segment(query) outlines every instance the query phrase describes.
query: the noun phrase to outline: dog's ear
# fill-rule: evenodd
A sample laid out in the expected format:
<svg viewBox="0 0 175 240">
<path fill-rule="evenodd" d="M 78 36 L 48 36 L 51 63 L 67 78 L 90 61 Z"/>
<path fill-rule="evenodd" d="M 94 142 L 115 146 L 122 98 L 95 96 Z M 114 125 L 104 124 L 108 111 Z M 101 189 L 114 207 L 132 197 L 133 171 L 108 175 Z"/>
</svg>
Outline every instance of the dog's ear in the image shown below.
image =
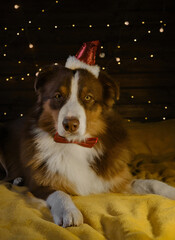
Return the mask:
<svg viewBox="0 0 175 240">
<path fill-rule="evenodd" d="M 118 82 L 107 74 L 107 73 L 101 71 L 99 75 L 99 79 L 103 86 L 104 92 L 104 98 L 105 102 L 108 107 L 112 107 L 120 97 L 120 91 L 119 82 Z"/>
<path fill-rule="evenodd" d="M 34 84 L 34 88 L 37 93 L 44 85 L 45 85 L 48 80 L 48 77 L 55 71 L 59 68 L 63 66 L 60 64 L 54 65 L 56 64 L 52 64 L 52 65 L 45 66 L 42 70 L 36 73 L 36 78 Z"/>
</svg>

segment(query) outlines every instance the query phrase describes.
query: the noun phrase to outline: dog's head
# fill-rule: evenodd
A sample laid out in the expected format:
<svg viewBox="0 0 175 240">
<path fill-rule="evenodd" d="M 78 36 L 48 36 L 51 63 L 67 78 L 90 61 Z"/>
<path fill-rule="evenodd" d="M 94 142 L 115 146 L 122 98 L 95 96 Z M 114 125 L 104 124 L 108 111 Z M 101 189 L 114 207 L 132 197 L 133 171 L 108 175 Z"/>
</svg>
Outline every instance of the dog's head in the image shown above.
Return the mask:
<svg viewBox="0 0 175 240">
<path fill-rule="evenodd" d="M 97 78 L 92 73 L 85 69 L 78 69 L 72 70 L 60 65 L 53 65 L 47 67 L 40 72 L 37 77 L 35 83 L 35 87 L 38 97 L 38 104 L 42 110 L 39 119 L 39 127 L 53 134 L 56 132 L 69 140 L 73 140 L 77 139 L 82 140 L 90 136 L 96 137 L 100 133 L 104 132 L 106 126 L 105 121 L 105 117 L 109 112 L 113 111 L 113 108 L 116 102 L 119 98 L 119 87 L 117 83 L 105 73 L 101 72 Z"/>
</svg>

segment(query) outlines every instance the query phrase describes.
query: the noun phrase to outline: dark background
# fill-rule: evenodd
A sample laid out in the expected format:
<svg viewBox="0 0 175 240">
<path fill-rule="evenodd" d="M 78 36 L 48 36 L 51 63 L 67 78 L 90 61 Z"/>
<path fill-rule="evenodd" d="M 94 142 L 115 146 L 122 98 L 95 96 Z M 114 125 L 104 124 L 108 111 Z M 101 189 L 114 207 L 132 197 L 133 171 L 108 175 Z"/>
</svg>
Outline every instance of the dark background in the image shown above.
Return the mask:
<svg viewBox="0 0 175 240">
<path fill-rule="evenodd" d="M 75 55 L 84 41 L 100 40 L 101 44 L 101 55 L 97 56 L 97 62 L 103 70 L 109 73 L 120 82 L 121 90 L 121 97 L 118 108 L 121 114 L 130 121 L 158 121 L 175 118 L 175 16 L 175 1 L 171 0 L 129 0 L 98 1 L 68 0 L 49 0 L 21 1 L 18 0 L 14 1 L 2 1 L 0 5 L 0 121 L 5 121 L 24 116 L 28 109 L 33 105 L 36 98 L 33 88 L 34 78 L 37 71 L 41 70 L 44 65 L 51 64 L 58 62 L 64 63 L 69 55 Z M 15 10 L 14 5 L 20 6 Z M 124 24 L 129 21 L 129 25 Z"/>
</svg>

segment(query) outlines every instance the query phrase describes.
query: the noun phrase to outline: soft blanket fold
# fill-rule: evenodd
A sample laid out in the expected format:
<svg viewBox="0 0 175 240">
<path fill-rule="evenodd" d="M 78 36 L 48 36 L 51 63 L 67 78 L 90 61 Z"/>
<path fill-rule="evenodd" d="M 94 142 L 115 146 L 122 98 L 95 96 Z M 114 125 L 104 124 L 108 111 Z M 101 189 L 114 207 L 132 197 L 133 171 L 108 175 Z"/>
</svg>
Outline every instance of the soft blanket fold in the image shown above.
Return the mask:
<svg viewBox="0 0 175 240">
<path fill-rule="evenodd" d="M 17 187 L 10 184 L 0 182 L 0 240 L 79 240 L 139 240 L 175 240 L 175 201 L 167 199 L 163 197 L 154 195 L 142 195 L 105 194 L 86 196 L 79 196 L 71 198 L 83 214 L 84 218 L 84 224 L 79 227 L 72 227 L 65 229 L 54 224 L 49 210 L 41 200 L 38 200 L 31 195 L 25 187 Z M 136 177 L 141 178 L 152 178 L 162 180 L 174 186 L 175 186 L 175 120 L 165 122 L 150 124 L 131 124 L 129 130 L 132 139 L 133 151 L 135 158 L 131 166 L 131 170 Z"/>
</svg>

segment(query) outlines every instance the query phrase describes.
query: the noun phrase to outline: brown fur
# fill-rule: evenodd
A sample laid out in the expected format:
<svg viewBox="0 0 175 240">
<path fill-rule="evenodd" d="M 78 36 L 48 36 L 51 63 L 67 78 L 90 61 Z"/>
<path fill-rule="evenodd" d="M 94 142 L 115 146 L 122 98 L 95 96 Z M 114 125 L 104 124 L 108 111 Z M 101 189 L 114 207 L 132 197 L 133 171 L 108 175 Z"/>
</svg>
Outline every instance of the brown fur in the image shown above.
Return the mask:
<svg viewBox="0 0 175 240">
<path fill-rule="evenodd" d="M 39 197 L 46 198 L 52 192 L 56 190 L 62 190 L 72 195 L 76 195 L 76 187 L 66 177 L 59 174 L 50 174 L 45 163 L 46 159 L 40 162 L 34 141 L 35 136 L 32 130 L 38 127 L 53 136 L 56 132 L 56 128 L 59 111 L 65 103 L 70 93 L 70 84 L 74 71 L 65 68 L 61 66 L 50 66 L 42 71 L 36 80 L 35 87 L 38 97 L 38 101 L 35 110 L 31 112 L 27 118 L 23 120 L 22 127 L 18 127 L 16 132 L 14 125 L 11 128 L 4 126 L 2 132 L 6 132 L 1 137 L 0 142 L 1 146 L 0 151 L 0 158 L 1 166 L 6 165 L 9 175 L 5 177 L 7 181 L 19 176 L 24 177 L 25 183 L 34 194 Z M 129 191 L 129 187 L 132 177 L 127 166 L 130 160 L 130 154 L 128 137 L 120 117 L 117 113 L 115 107 L 116 100 L 119 98 L 119 89 L 118 84 L 107 75 L 101 73 L 97 80 L 92 74 L 87 71 L 82 69 L 78 69 L 80 78 L 80 90 L 79 94 L 80 102 L 83 106 L 86 112 L 87 124 L 86 132 L 94 137 L 98 137 L 99 140 L 95 148 L 103 150 L 103 156 L 96 158 L 91 167 L 99 177 L 111 183 L 110 191 L 115 192 L 122 192 Z M 54 95 L 59 92 L 63 97 L 62 101 L 58 102 Z M 91 93 L 92 99 L 86 102 L 84 97 Z M 15 145 L 13 147 L 13 141 L 15 141 Z"/>
</svg>

